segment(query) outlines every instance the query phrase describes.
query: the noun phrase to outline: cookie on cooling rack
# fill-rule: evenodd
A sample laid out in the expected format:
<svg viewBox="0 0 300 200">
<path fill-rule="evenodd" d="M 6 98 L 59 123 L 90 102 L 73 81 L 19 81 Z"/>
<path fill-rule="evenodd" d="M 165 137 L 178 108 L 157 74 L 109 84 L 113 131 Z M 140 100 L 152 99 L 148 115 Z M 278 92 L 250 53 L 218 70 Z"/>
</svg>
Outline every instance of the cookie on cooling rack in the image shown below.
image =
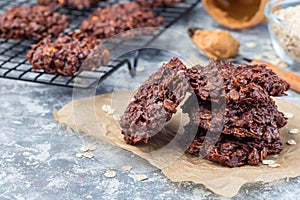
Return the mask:
<svg viewBox="0 0 300 200">
<path fill-rule="evenodd" d="M 172 6 L 178 3 L 184 2 L 186 0 L 136 0 L 137 3 L 143 6 L 159 7 L 168 6 Z"/>
<path fill-rule="evenodd" d="M 17 6 L 10 9 L 6 12 L 0 15 L 0 37 L 8 39 L 39 39 L 43 38 L 47 36 L 56 36 L 65 29 L 69 26 L 68 17 L 57 12 L 54 12 L 50 7 L 42 6 Z"/>
<path fill-rule="evenodd" d="M 63 7 L 70 8 L 74 8 L 80 10 L 91 7 L 97 5 L 100 0 L 38 0 L 38 4 L 43 5 L 49 5 Z"/>
<path fill-rule="evenodd" d="M 105 49 L 100 39 L 93 39 L 86 36 L 86 34 L 78 32 L 73 32 L 66 34 L 60 34 L 57 39 L 53 41 L 50 37 L 45 38 L 37 44 L 31 46 L 31 50 L 27 54 L 27 58 L 29 62 L 33 65 L 33 70 L 43 70 L 48 73 L 55 74 L 60 74 L 66 76 L 71 76 L 75 74 L 78 70 L 92 71 L 100 66 L 108 63 L 110 56 L 108 50 Z"/>
<path fill-rule="evenodd" d="M 88 19 L 84 20 L 80 27 L 81 31 L 88 33 L 88 34 L 98 38 L 107 38 L 112 37 L 122 32 L 130 30 L 135 29 L 135 31 L 125 33 L 123 33 L 121 37 L 132 38 L 141 33 L 144 34 L 150 34 L 154 32 L 163 22 L 163 16 L 156 17 L 153 11 L 148 7 L 144 7 L 137 4 L 138 3 L 131 2 L 127 3 L 120 3 L 110 6 L 103 8 L 99 8 L 94 12 L 90 15 Z M 138 29 L 146 27 L 146 29 Z"/>
</svg>

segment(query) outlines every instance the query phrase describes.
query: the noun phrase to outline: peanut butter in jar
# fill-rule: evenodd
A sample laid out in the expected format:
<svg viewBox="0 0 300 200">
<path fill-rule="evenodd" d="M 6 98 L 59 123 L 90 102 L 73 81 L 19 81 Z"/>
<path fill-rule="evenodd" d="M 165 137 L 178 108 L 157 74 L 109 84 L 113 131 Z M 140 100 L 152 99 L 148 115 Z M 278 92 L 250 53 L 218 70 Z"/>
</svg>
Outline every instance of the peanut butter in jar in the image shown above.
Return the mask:
<svg viewBox="0 0 300 200">
<path fill-rule="evenodd" d="M 198 29 L 200 30 L 195 30 L 192 36 L 193 41 L 200 49 L 202 51 L 210 58 L 230 58 L 234 57 L 238 54 L 240 45 L 239 41 L 234 38 L 229 31 L 219 30 L 221 29 L 213 30 L 204 30 Z"/>
</svg>

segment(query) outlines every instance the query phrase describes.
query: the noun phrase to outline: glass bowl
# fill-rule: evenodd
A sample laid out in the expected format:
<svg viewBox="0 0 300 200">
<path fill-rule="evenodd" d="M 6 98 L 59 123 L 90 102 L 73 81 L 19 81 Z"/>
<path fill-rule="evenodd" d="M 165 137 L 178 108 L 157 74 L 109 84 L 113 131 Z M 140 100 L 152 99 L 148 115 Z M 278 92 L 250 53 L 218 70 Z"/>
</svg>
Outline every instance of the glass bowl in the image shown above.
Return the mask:
<svg viewBox="0 0 300 200">
<path fill-rule="evenodd" d="M 270 0 L 265 7 L 265 14 L 268 19 L 268 27 L 274 49 L 278 56 L 286 62 L 291 65 L 300 64 L 300 0 Z"/>
</svg>

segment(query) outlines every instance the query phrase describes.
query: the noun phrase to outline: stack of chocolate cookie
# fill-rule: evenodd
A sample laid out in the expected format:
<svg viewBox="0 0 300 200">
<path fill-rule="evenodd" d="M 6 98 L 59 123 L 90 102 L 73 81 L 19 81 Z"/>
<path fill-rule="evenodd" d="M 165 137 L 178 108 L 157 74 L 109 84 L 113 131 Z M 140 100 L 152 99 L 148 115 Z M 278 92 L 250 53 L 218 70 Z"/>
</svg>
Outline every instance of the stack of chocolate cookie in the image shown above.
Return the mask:
<svg viewBox="0 0 300 200">
<path fill-rule="evenodd" d="M 187 144 L 185 140 L 192 141 L 186 152 L 229 167 L 233 167 L 245 165 L 256 165 L 270 154 L 277 154 L 282 151 L 283 145 L 280 139 L 279 129 L 287 124 L 287 120 L 282 113 L 278 111 L 277 107 L 271 96 L 283 96 L 290 86 L 264 65 L 234 65 L 230 62 L 226 63 L 213 61 L 207 66 L 203 67 L 199 65 L 187 69 L 179 59 L 174 58 L 165 64 L 141 86 L 125 111 L 120 122 L 125 141 L 130 144 L 145 143 L 160 131 L 165 124 L 177 110 L 178 105 L 182 102 L 188 92 L 192 93 L 183 104 L 182 111 L 189 114 L 190 122 L 185 128 L 183 143 Z"/>
<path fill-rule="evenodd" d="M 283 96 L 285 91 L 289 89 L 289 85 L 270 70 L 266 69 L 264 65 L 241 65 L 235 66 L 231 63 L 216 62 L 212 61 L 207 67 L 197 66 L 187 70 L 191 86 L 194 90 L 194 95 L 191 96 L 183 106 L 183 112 L 189 114 L 191 122 L 186 128 L 187 135 L 197 131 L 196 137 L 192 144 L 188 149 L 187 152 L 195 155 L 202 156 L 207 159 L 231 167 L 241 166 L 246 164 L 255 165 L 261 161 L 269 154 L 277 154 L 282 150 L 283 145 L 280 139 L 279 129 L 286 125 L 287 120 L 282 113 L 278 111 L 277 107 L 271 96 Z"/>
</svg>

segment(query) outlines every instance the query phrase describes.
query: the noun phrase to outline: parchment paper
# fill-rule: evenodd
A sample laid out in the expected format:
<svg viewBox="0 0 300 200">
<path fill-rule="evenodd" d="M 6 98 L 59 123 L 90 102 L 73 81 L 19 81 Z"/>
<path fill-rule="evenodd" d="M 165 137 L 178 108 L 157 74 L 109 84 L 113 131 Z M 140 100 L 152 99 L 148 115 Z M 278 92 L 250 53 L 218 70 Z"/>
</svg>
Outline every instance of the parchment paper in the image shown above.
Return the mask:
<svg viewBox="0 0 300 200">
<path fill-rule="evenodd" d="M 221 195 L 229 197 L 236 195 L 243 184 L 250 182 L 269 182 L 288 177 L 295 177 L 300 175 L 300 133 L 292 135 L 288 133 L 288 129 L 295 128 L 300 129 L 300 116 L 297 114 L 300 113 L 300 105 L 291 102 L 275 99 L 281 111 L 294 113 L 294 117 L 290 119 L 288 125 L 280 131 L 282 139 L 285 143 L 289 139 L 294 139 L 298 144 L 294 146 L 284 144 L 284 151 L 277 157 L 269 157 L 282 165 L 278 168 L 271 168 L 265 165 L 253 166 L 247 166 L 235 168 L 227 168 L 202 159 L 185 154 L 179 154 L 182 152 L 174 150 L 175 144 L 162 154 L 159 154 L 159 149 L 167 144 L 172 136 L 172 129 L 177 129 L 180 122 L 184 121 L 180 113 L 173 118 L 164 131 L 162 138 L 155 138 L 147 145 L 132 146 L 125 143 L 118 124 L 111 116 L 101 110 L 102 105 L 111 105 L 116 111 L 114 112 L 122 114 L 132 96 L 132 92 L 117 92 L 119 93 L 107 94 L 90 98 L 81 99 L 70 102 L 58 111 L 54 109 L 54 116 L 57 121 L 66 125 L 80 130 L 101 140 L 130 151 L 139 156 L 149 161 L 149 163 L 158 168 L 172 181 L 176 182 L 185 181 L 191 181 L 197 183 L 201 183 L 214 192 Z"/>
</svg>

